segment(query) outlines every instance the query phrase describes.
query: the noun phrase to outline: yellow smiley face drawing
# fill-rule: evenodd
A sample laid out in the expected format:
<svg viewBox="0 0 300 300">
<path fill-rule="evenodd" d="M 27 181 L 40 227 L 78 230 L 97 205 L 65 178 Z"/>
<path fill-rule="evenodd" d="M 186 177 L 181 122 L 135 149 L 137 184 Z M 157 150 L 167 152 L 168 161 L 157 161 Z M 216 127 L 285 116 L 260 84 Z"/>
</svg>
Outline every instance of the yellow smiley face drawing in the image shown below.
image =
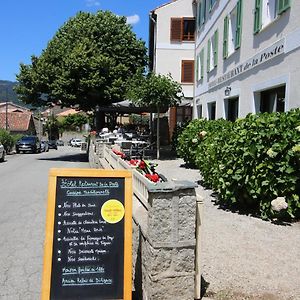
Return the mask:
<svg viewBox="0 0 300 300">
<path fill-rule="evenodd" d="M 117 223 L 123 219 L 125 212 L 125 210 L 123 204 L 119 201 L 115 199 L 110 199 L 103 204 L 101 210 L 101 215 L 104 220 L 109 223 L 113 224 Z"/>
</svg>

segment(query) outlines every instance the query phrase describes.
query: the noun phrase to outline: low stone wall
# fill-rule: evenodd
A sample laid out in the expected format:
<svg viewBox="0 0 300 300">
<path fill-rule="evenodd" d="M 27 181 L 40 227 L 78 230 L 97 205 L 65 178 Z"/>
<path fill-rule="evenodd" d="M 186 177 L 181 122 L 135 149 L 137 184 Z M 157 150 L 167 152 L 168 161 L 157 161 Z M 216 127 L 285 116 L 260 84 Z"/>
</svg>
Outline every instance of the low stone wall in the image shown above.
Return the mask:
<svg viewBox="0 0 300 300">
<path fill-rule="evenodd" d="M 143 176 L 135 170 L 132 170 L 134 179 L 132 184 L 137 184 L 140 188 L 141 182 L 147 188 L 147 204 L 143 198 L 144 193 L 139 192 L 139 188 L 133 188 L 133 286 L 137 300 L 189 300 L 194 299 L 195 283 L 195 277 L 196 219 L 196 201 L 195 184 L 187 181 L 181 181 L 161 183 L 154 184 L 143 178 L 139 181 L 139 176 Z M 105 144 L 95 142 L 91 145 L 89 154 L 91 167 L 98 168 L 111 168 L 116 165 L 119 168 L 126 167 L 123 161 L 118 162 L 118 157 L 113 156 L 108 158 L 104 155 L 109 155 Z"/>
</svg>

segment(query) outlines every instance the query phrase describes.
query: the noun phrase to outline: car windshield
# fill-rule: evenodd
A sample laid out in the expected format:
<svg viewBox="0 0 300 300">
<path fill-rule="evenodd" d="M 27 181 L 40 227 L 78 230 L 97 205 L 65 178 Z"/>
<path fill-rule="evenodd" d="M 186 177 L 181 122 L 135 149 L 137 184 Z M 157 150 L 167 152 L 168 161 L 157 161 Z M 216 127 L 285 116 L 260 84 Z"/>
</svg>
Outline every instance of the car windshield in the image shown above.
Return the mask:
<svg viewBox="0 0 300 300">
<path fill-rule="evenodd" d="M 20 141 L 24 142 L 31 141 L 35 141 L 35 137 L 22 137 Z"/>
</svg>

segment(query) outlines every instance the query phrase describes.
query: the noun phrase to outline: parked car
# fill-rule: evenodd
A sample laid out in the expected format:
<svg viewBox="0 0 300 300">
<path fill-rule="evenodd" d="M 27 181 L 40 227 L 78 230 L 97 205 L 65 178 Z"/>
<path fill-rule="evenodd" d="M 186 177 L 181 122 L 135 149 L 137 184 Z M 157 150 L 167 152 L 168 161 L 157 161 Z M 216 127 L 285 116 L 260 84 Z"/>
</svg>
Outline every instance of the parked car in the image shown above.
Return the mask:
<svg viewBox="0 0 300 300">
<path fill-rule="evenodd" d="M 4 162 L 5 158 L 5 151 L 4 147 L 0 142 L 0 162 Z"/>
<path fill-rule="evenodd" d="M 49 150 L 49 146 L 47 141 L 41 141 L 41 152 L 48 152 Z"/>
<path fill-rule="evenodd" d="M 55 140 L 50 140 L 49 139 L 48 144 L 49 149 L 56 149 L 57 150 L 58 149 L 57 145 L 57 141 Z"/>
<path fill-rule="evenodd" d="M 72 147 L 81 147 L 81 145 L 83 141 L 80 139 L 72 139 L 71 142 L 70 141 Z"/>
<path fill-rule="evenodd" d="M 67 143 L 68 146 L 71 146 L 71 143 L 74 138 L 71 138 Z"/>
<path fill-rule="evenodd" d="M 22 152 L 26 152 L 28 151 L 34 153 L 40 153 L 41 151 L 41 144 L 37 136 L 25 136 L 16 142 L 16 152 L 18 153 Z"/>
<path fill-rule="evenodd" d="M 60 140 L 57 141 L 57 146 L 64 146 L 64 141 Z"/>
</svg>

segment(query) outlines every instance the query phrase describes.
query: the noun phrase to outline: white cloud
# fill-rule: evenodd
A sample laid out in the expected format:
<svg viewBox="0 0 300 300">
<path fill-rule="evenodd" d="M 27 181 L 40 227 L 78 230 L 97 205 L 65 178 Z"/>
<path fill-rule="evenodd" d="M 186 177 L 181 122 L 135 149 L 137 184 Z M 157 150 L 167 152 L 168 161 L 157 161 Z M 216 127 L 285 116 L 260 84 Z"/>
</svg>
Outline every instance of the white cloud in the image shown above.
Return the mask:
<svg viewBox="0 0 300 300">
<path fill-rule="evenodd" d="M 127 24 L 131 24 L 132 25 L 137 24 L 140 20 L 140 19 L 139 15 L 135 14 L 135 15 L 125 17 L 127 18 Z"/>
<path fill-rule="evenodd" d="M 100 6 L 100 2 L 96 0 L 85 0 L 87 6 L 89 7 L 96 6 Z"/>
</svg>

